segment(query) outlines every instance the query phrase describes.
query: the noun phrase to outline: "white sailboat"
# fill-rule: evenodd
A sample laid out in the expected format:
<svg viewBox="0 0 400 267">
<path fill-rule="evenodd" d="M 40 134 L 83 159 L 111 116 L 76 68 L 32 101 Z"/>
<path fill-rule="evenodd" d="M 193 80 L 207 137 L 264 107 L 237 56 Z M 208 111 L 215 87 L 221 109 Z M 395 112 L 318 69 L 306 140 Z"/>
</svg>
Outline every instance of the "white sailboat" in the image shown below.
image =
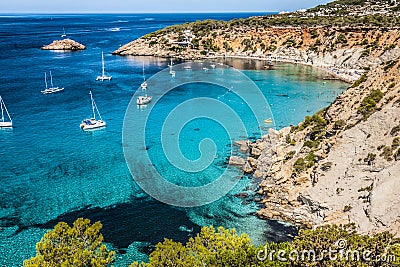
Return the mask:
<svg viewBox="0 0 400 267">
<path fill-rule="evenodd" d="M 45 90 L 42 90 L 41 93 L 45 95 L 46 94 L 50 94 L 54 93 L 61 92 L 65 89 L 64 88 L 56 87 L 53 84 L 53 80 L 51 70 L 50 73 L 50 81 L 51 87 L 48 87 L 47 79 L 47 75 L 45 71 L 45 86 L 46 86 Z"/>
<path fill-rule="evenodd" d="M 147 94 L 144 96 L 139 96 L 137 99 L 137 105 L 145 105 L 149 103 L 150 101 L 151 103 L 152 97 L 153 96 L 148 96 Z"/>
<path fill-rule="evenodd" d="M 63 38 L 67 37 L 64 26 L 63 29 L 63 34 L 60 36 Z"/>
<path fill-rule="evenodd" d="M 172 77 L 175 77 L 176 76 L 176 72 L 174 71 L 172 67 L 173 65 L 173 60 L 171 57 L 171 62 L 169 66 L 170 70 L 170 72 L 169 72 Z"/>
<path fill-rule="evenodd" d="M 5 104 L 1 96 L 0 97 L 1 115 L 0 128 L 8 128 L 12 127 L 12 120 L 7 109 Z M 6 121 L 5 116 L 6 114 L 8 118 L 8 121 Z"/>
<path fill-rule="evenodd" d="M 109 76 L 105 75 L 104 57 L 104 53 L 102 51 L 102 75 L 97 77 L 96 80 L 96 81 L 100 80 L 102 81 L 107 80 L 111 80 L 112 76 Z"/>
<path fill-rule="evenodd" d="M 143 106 L 147 104 L 152 101 L 152 96 L 148 96 L 146 93 L 144 96 L 139 96 L 136 101 L 138 106 Z M 148 85 L 145 79 L 144 72 L 144 62 L 143 64 L 143 73 L 144 81 L 141 85 L 142 91 L 148 90 L 147 89 L 147 87 Z"/>
<path fill-rule="evenodd" d="M 88 118 L 82 121 L 81 125 L 80 123 L 80 128 L 83 130 L 92 130 L 101 128 L 106 126 L 106 122 L 102 120 L 102 118 L 95 102 L 92 95 L 92 94 L 91 90 L 89 93 L 91 100 L 92 110 L 93 116 L 92 118 Z M 97 114 L 100 119 L 101 120 L 97 120 L 96 115 Z"/>
<path fill-rule="evenodd" d="M 143 80 L 144 80 L 142 84 L 141 85 L 142 90 L 147 90 L 148 83 L 147 85 L 144 69 L 144 61 L 143 63 Z"/>
</svg>

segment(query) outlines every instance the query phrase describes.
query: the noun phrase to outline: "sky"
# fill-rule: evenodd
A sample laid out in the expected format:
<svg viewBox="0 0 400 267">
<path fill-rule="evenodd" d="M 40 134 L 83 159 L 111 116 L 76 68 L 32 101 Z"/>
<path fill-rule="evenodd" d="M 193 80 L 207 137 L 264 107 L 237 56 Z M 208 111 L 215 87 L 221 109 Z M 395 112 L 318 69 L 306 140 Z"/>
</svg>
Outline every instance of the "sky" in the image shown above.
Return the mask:
<svg viewBox="0 0 400 267">
<path fill-rule="evenodd" d="M 305 8 L 309 8 L 320 4 L 324 4 L 333 0 L 0 0 L 0 13 L 153 13 L 208 12 L 257 12 L 280 11 L 292 11 Z"/>
</svg>

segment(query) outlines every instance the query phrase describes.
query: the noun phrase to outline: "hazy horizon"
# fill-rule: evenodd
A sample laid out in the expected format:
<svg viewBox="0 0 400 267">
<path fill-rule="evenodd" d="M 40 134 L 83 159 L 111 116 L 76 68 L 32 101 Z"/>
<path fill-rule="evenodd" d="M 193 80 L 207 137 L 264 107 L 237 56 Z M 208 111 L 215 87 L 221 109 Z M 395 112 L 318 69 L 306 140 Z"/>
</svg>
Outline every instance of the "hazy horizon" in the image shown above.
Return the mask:
<svg viewBox="0 0 400 267">
<path fill-rule="evenodd" d="M 5 1 L 0 3 L 0 14 L 146 14 L 191 13 L 262 13 L 286 11 L 294 11 L 300 9 L 309 8 L 320 4 L 324 4 L 332 1 L 326 0 L 308 0 L 296 2 L 287 0 L 272 0 L 268 1 L 252 0 L 243 1 L 221 0 L 217 2 L 214 0 L 193 1 L 189 3 L 183 0 L 171 0 L 167 2 L 162 2 L 158 0 L 149 0 L 141 2 L 118 0 L 108 1 L 104 0 L 72 2 L 67 0 L 14 0 L 12 1 Z"/>
</svg>

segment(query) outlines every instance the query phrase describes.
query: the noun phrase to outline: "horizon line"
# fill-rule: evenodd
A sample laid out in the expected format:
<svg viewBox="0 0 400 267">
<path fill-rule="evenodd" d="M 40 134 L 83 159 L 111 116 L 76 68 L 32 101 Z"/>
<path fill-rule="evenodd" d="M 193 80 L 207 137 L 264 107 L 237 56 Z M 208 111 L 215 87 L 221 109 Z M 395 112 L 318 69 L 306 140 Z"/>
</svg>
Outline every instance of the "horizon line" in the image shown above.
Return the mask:
<svg viewBox="0 0 400 267">
<path fill-rule="evenodd" d="M 121 14 L 130 14 L 134 15 L 143 14 L 228 14 L 249 13 L 277 13 L 282 11 L 170 11 L 150 12 L 146 11 L 132 12 L 121 11 L 109 12 L 98 12 L 92 11 L 72 12 L 68 11 L 62 12 L 35 12 L 21 11 L 19 12 L 0 12 L 0 15 L 67 15 L 90 14 L 96 14 L 100 15 L 102 14 L 106 15 Z"/>
</svg>

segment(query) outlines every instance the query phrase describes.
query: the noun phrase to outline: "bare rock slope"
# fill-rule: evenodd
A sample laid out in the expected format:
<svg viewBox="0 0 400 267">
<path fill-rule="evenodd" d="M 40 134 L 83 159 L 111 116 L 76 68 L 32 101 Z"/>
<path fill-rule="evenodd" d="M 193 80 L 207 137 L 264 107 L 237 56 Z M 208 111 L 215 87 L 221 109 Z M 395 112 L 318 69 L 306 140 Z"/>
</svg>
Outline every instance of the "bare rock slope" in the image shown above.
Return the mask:
<svg viewBox="0 0 400 267">
<path fill-rule="evenodd" d="M 264 201 L 264 208 L 257 213 L 262 218 L 286 220 L 310 227 L 325 224 L 337 224 L 355 222 L 361 232 L 370 233 L 386 230 L 399 234 L 400 210 L 400 194 L 398 190 L 400 185 L 400 64 L 398 60 L 389 62 L 369 72 L 358 86 L 353 86 L 346 91 L 328 108 L 309 118 L 297 127 L 287 128 L 274 134 L 279 144 L 275 147 L 269 146 L 257 160 L 264 165 L 262 176 L 264 180 L 260 185 Z"/>
</svg>

